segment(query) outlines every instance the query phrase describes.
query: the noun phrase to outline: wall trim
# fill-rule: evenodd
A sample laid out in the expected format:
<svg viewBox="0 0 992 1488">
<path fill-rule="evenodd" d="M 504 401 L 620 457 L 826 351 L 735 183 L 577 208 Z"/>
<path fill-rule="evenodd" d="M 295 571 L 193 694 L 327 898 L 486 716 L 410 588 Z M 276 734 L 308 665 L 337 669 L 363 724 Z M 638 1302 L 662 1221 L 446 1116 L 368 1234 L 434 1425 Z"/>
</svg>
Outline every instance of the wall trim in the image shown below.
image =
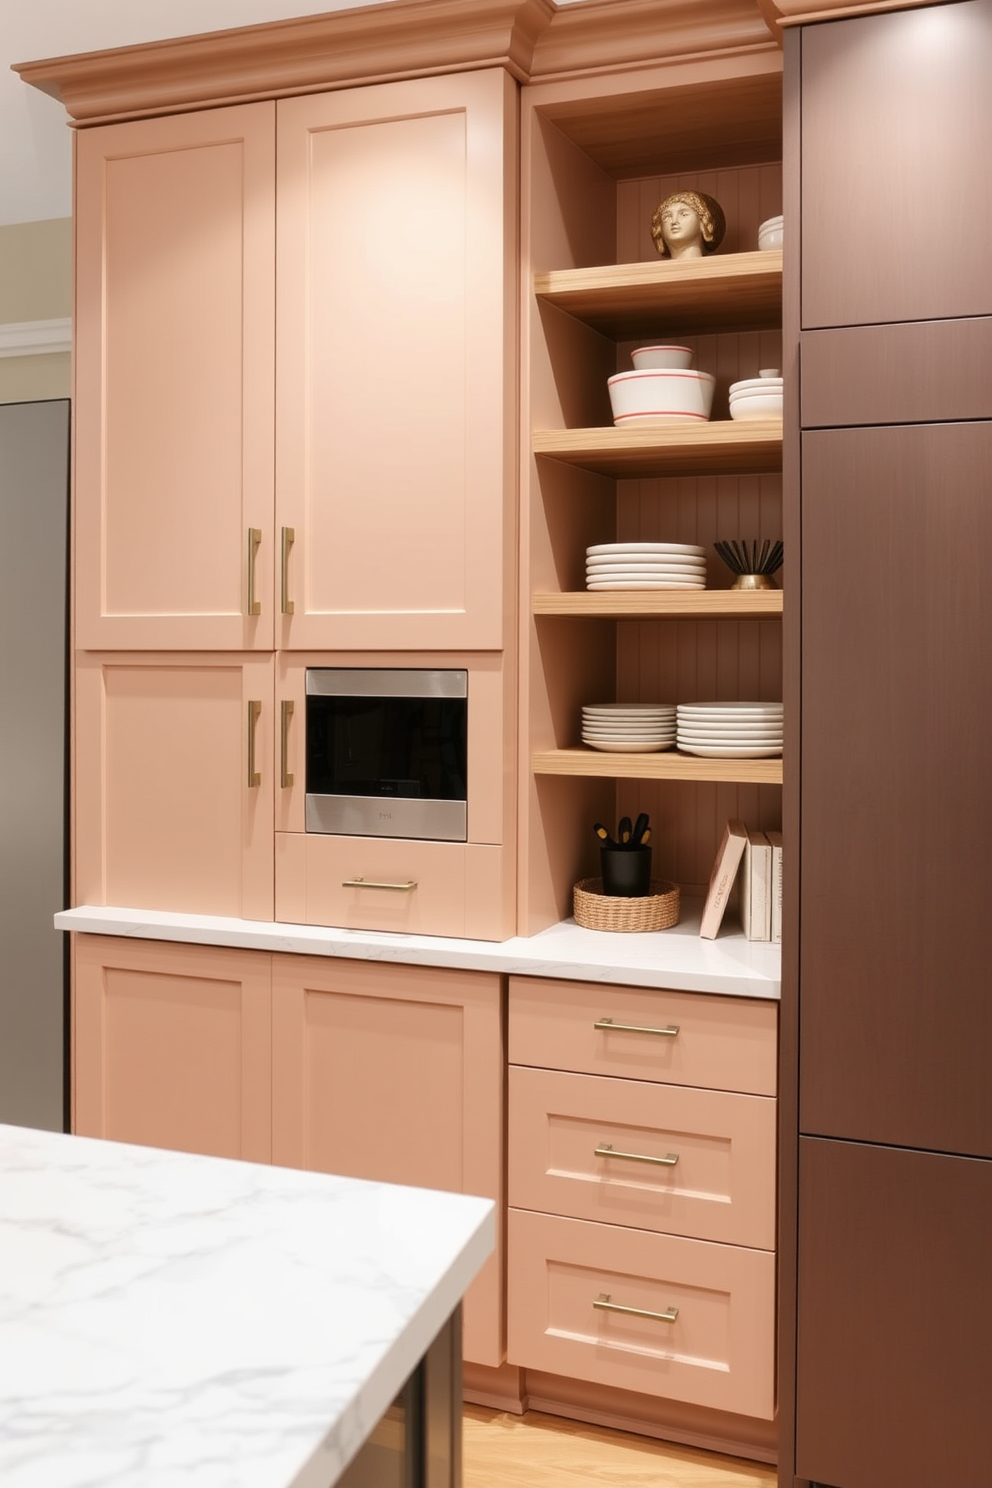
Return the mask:
<svg viewBox="0 0 992 1488">
<path fill-rule="evenodd" d="M 17 357 L 69 352 L 72 345 L 72 327 L 70 317 L 22 322 L 0 323 L 0 357 Z"/>
</svg>

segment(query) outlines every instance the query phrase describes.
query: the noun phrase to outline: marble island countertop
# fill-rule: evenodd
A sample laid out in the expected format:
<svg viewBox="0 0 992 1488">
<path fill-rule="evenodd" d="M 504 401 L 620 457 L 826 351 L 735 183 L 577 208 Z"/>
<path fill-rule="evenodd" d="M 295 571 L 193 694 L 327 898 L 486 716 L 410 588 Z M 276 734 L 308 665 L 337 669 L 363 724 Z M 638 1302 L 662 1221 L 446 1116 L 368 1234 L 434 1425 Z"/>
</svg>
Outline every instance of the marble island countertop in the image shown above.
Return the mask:
<svg viewBox="0 0 992 1488">
<path fill-rule="evenodd" d="M 486 1200 L 0 1126 L 0 1483 L 6 1488 L 318 1488 L 335 1482 L 438 1333 L 495 1243 L 494 1207 Z"/>
<path fill-rule="evenodd" d="M 284 952 L 527 975 L 778 1000 L 780 996 L 781 946 L 747 940 L 739 931 L 724 929 L 714 941 L 698 936 L 700 903 L 684 900 L 681 922 L 671 930 L 648 933 L 613 933 L 585 929 L 568 920 L 531 936 L 495 942 L 312 926 L 105 906 L 84 906 L 56 913 L 55 926 L 70 931 Z"/>
</svg>

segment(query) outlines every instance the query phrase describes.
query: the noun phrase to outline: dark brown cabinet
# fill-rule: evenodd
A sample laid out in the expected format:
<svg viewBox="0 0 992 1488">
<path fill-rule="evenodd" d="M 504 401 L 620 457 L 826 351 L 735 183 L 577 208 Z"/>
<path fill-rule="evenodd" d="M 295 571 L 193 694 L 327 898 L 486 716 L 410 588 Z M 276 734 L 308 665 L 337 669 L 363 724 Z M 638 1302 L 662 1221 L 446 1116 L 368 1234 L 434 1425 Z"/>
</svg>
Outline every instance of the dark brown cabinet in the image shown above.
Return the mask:
<svg viewBox="0 0 992 1488">
<path fill-rule="evenodd" d="M 788 941 L 783 947 L 780 1293 L 780 1482 L 784 1488 L 987 1488 L 990 1478 L 986 1422 L 992 1366 L 992 1287 L 987 1256 L 992 1220 L 992 1008 L 988 948 L 992 906 L 992 689 L 988 682 L 992 619 L 992 279 L 984 246 L 992 229 L 992 178 L 980 164 L 992 139 L 992 0 L 963 0 L 806 26 L 786 37 L 786 222 L 784 367 L 793 369 L 794 420 L 786 428 L 785 546 L 801 560 L 785 616 L 786 699 L 798 746 L 788 752 L 784 798 L 794 852 L 786 885 Z"/>
<path fill-rule="evenodd" d="M 815 1134 L 992 1157 L 992 1082 L 987 1078 L 992 1029 L 987 923 L 992 897 L 992 689 L 987 684 L 986 650 L 992 639 L 992 585 L 986 580 L 992 544 L 992 421 L 808 431 L 802 435 L 803 569 L 802 573 L 801 984 L 800 1131 Z"/>
<path fill-rule="evenodd" d="M 992 282 L 987 246 L 992 235 L 992 202 L 985 163 L 992 125 L 992 7 L 987 0 L 960 0 L 954 3 L 803 27 L 801 39 L 802 133 L 802 321 L 804 328 L 934 319 L 992 314 Z"/>
<path fill-rule="evenodd" d="M 992 1362 L 992 1288 L 989 1284 L 988 1250 L 992 1224 L 992 1162 L 866 1145 L 802 1138 L 800 1145 L 800 1228 L 796 1471 L 810 1480 L 840 1488 L 987 1488 L 990 1477 L 987 1423 Z"/>
</svg>

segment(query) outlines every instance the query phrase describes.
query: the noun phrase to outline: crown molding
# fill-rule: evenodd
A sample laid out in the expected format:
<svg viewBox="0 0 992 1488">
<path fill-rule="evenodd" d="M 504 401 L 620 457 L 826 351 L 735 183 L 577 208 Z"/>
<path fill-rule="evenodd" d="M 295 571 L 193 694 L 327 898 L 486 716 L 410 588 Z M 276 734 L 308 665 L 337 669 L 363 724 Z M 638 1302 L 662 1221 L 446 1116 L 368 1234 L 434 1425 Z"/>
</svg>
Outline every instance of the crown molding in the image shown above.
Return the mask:
<svg viewBox="0 0 992 1488">
<path fill-rule="evenodd" d="M 542 34 L 535 48 L 530 78 L 536 82 L 564 76 L 584 75 L 670 59 L 767 50 L 775 46 L 774 33 L 759 8 L 759 0 L 637 0 L 588 0 L 557 9 L 552 25 Z"/>
<path fill-rule="evenodd" d="M 935 0 L 757 0 L 768 27 L 778 32 L 785 27 L 813 22 L 876 14 L 898 9 L 905 10 L 935 3 Z M 936 3 L 949 3 L 949 0 L 936 0 Z"/>
<path fill-rule="evenodd" d="M 70 352 L 72 344 L 72 334 L 71 319 L 64 318 L 23 322 L 11 322 L 0 324 L 0 358 L 17 357 Z"/>
<path fill-rule="evenodd" d="M 263 97 L 267 98 L 397 79 L 501 65 L 520 81 L 528 78 L 535 46 L 555 15 L 555 0 L 389 0 L 383 4 L 146 44 L 21 64 L 14 67 L 24 81 L 59 99 L 77 124 L 87 124 L 114 118 L 135 117 Z"/>
</svg>

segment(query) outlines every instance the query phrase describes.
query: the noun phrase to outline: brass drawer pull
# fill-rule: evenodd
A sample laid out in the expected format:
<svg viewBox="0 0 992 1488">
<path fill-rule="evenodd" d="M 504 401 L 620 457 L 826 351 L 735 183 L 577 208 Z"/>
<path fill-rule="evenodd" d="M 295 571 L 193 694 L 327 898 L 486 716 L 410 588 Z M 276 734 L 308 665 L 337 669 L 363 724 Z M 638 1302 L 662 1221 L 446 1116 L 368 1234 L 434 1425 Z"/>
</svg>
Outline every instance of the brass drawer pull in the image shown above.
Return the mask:
<svg viewBox="0 0 992 1488">
<path fill-rule="evenodd" d="M 256 770 L 256 736 L 258 720 L 261 712 L 262 704 L 260 700 L 249 700 L 247 715 L 247 754 L 248 758 L 247 773 L 248 788 L 258 788 L 261 784 L 261 775 Z"/>
<path fill-rule="evenodd" d="M 413 890 L 417 885 L 417 880 L 409 880 L 400 882 L 378 881 L 366 880 L 361 876 L 342 881 L 342 887 L 368 888 L 406 892 Z"/>
<path fill-rule="evenodd" d="M 262 533 L 260 529 L 254 528 L 248 528 L 247 568 L 247 612 L 249 616 L 258 616 L 261 612 L 261 603 L 255 596 L 256 564 L 257 552 L 262 540 Z"/>
<path fill-rule="evenodd" d="M 281 530 L 281 613 L 285 615 L 291 615 L 295 613 L 295 603 L 289 596 L 289 552 L 295 541 L 295 528 L 283 526 Z"/>
<path fill-rule="evenodd" d="M 627 1315 L 641 1317 L 660 1322 L 673 1323 L 678 1319 L 679 1309 L 671 1304 L 666 1312 L 661 1313 L 648 1310 L 625 1306 L 611 1302 L 610 1294 L 600 1294 L 600 1298 L 593 1300 L 593 1307 L 598 1309 L 605 1310 Z"/>
<path fill-rule="evenodd" d="M 616 1150 L 609 1144 L 601 1144 L 594 1149 L 596 1156 L 621 1159 L 669 1167 L 674 1167 L 679 1162 L 679 1154 L 670 1154 L 664 1157 L 630 1153 Z"/>
<path fill-rule="evenodd" d="M 594 1024 L 595 1030 L 614 1031 L 620 1031 L 649 1034 L 666 1037 L 676 1037 L 680 1031 L 680 1025 L 672 1025 L 662 1028 L 615 1023 L 611 1017 L 603 1017 Z"/>
<path fill-rule="evenodd" d="M 294 785 L 295 781 L 294 773 L 290 772 L 287 767 L 288 761 L 288 738 L 289 724 L 294 712 L 294 702 L 290 700 L 281 700 L 281 707 L 280 778 L 281 788 L 285 789 Z"/>
</svg>

